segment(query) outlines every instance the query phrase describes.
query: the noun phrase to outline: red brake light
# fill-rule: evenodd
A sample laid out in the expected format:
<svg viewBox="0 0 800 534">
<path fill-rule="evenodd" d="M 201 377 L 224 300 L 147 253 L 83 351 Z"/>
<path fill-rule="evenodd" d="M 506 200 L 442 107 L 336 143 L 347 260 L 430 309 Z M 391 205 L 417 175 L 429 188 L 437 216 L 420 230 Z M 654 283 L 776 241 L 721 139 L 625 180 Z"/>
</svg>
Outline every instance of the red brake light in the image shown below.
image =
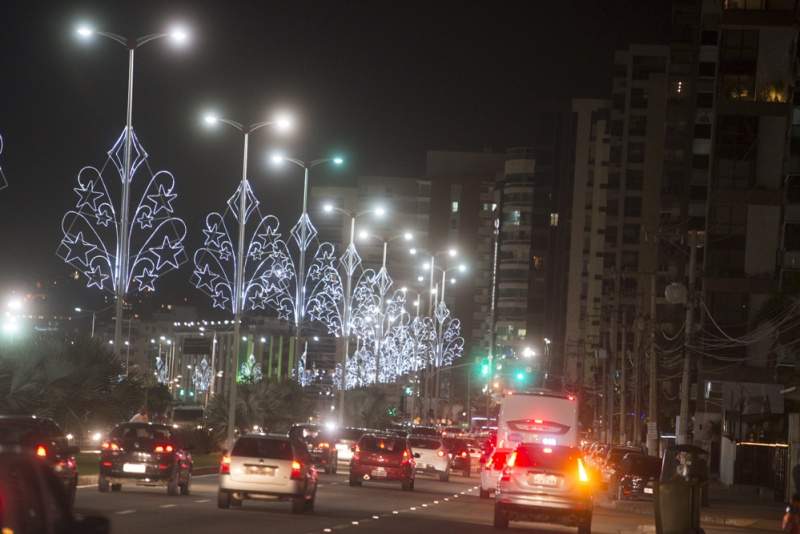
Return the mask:
<svg viewBox="0 0 800 534">
<path fill-rule="evenodd" d="M 156 453 L 169 453 L 173 452 L 174 449 L 172 445 L 166 444 L 168 445 L 159 445 L 155 446 L 154 451 Z"/>
<path fill-rule="evenodd" d="M 35 453 L 37 457 L 47 457 L 47 448 L 43 445 L 38 445 L 35 450 Z"/>
<path fill-rule="evenodd" d="M 439 457 L 444 457 L 445 454 L 443 450 L 439 450 L 438 449 L 437 454 Z"/>
<path fill-rule="evenodd" d="M 541 419 L 534 419 L 534 423 L 538 424 L 542 424 L 543 422 L 543 420 Z"/>
<path fill-rule="evenodd" d="M 302 479 L 301 468 L 302 468 L 302 464 L 296 460 L 291 463 L 291 474 L 290 478 L 293 480 L 298 480 Z"/>
<path fill-rule="evenodd" d="M 573 401 L 575 400 L 575 396 L 572 395 L 568 395 L 568 400 Z"/>
<path fill-rule="evenodd" d="M 224 455 L 221 459 L 219 474 L 230 474 L 230 470 L 231 458 L 229 455 Z"/>
<path fill-rule="evenodd" d="M 116 451 L 120 450 L 120 448 L 118 444 L 114 442 L 109 442 L 107 441 L 102 443 L 101 448 L 104 450 L 109 450 Z"/>
<path fill-rule="evenodd" d="M 465 458 L 469 455 L 468 454 L 466 451 L 462 451 L 461 453 L 461 457 L 464 458 Z"/>
</svg>

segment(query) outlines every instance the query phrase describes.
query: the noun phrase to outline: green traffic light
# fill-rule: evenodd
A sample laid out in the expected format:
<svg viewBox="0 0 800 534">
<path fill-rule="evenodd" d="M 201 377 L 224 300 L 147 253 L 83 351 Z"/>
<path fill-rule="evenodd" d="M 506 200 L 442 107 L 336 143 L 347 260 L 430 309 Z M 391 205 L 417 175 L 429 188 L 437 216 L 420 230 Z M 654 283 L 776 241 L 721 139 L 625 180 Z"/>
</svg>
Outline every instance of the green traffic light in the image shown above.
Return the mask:
<svg viewBox="0 0 800 534">
<path fill-rule="evenodd" d="M 480 371 L 482 376 L 488 376 L 490 372 L 490 366 L 487 364 L 482 364 L 481 367 L 481 371 Z"/>
<path fill-rule="evenodd" d="M 519 381 L 523 381 L 525 378 L 525 374 L 522 372 L 517 372 L 515 376 L 515 378 Z"/>
</svg>

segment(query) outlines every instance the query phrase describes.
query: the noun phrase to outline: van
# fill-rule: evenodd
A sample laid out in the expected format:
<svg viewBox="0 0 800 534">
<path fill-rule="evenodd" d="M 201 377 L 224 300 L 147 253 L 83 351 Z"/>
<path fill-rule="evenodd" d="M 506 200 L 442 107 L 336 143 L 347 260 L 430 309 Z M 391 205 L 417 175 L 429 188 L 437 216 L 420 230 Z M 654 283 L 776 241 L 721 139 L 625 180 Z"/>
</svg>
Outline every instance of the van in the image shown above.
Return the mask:
<svg viewBox="0 0 800 534">
<path fill-rule="evenodd" d="M 503 398 L 500 404 L 498 419 L 497 446 L 504 448 L 514 448 L 523 443 L 536 443 L 551 446 L 577 447 L 579 443 L 578 428 L 578 403 L 574 396 L 543 390 L 530 392 L 515 392 Z"/>
</svg>

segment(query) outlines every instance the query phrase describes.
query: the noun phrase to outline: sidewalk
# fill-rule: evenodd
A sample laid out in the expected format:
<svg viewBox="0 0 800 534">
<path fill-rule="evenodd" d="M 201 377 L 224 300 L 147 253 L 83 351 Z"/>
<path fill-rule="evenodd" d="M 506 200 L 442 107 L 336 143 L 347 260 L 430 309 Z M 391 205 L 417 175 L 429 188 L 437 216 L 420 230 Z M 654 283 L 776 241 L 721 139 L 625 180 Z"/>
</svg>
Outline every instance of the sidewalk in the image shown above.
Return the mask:
<svg viewBox="0 0 800 534">
<path fill-rule="evenodd" d="M 706 526 L 721 526 L 780 531 L 780 522 L 785 509 L 785 503 L 769 501 L 759 501 L 759 497 L 754 493 L 743 492 L 736 488 L 729 488 L 713 481 L 710 486 L 710 507 L 703 508 L 701 514 L 701 523 Z M 604 494 L 600 494 L 594 503 L 597 507 L 611 509 L 644 515 L 654 518 L 654 503 L 649 501 L 612 501 Z"/>
</svg>

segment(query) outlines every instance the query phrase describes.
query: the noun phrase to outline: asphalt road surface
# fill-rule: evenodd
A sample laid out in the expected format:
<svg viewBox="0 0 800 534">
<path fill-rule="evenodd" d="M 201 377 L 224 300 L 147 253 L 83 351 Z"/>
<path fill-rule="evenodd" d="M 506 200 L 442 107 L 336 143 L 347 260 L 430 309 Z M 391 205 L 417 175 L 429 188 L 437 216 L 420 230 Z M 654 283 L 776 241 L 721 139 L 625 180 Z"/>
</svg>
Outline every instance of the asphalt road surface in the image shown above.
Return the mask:
<svg viewBox="0 0 800 534">
<path fill-rule="evenodd" d="M 77 512 L 84 514 L 100 514 L 111 518 L 113 534 L 156 534 L 253 533 L 266 531 L 275 533 L 320 534 L 328 533 L 357 534 L 379 533 L 386 534 L 448 534 L 497 533 L 492 526 L 493 500 L 478 498 L 478 478 L 452 477 L 450 483 L 421 477 L 417 478 L 414 492 L 403 492 L 398 484 L 365 484 L 361 487 L 348 487 L 346 475 L 322 475 L 314 512 L 306 515 L 291 515 L 289 502 L 245 501 L 242 508 L 223 510 L 216 508 L 217 475 L 198 476 L 193 479 L 191 496 L 169 497 L 163 489 L 126 486 L 118 493 L 98 493 L 96 486 L 79 488 L 76 506 Z M 593 529 L 594 533 L 639 534 L 654 532 L 652 517 L 597 507 L 594 512 Z M 574 533 L 576 529 L 526 523 L 512 523 L 509 532 Z M 706 528 L 707 533 L 745 533 L 753 529 L 722 528 Z"/>
</svg>

